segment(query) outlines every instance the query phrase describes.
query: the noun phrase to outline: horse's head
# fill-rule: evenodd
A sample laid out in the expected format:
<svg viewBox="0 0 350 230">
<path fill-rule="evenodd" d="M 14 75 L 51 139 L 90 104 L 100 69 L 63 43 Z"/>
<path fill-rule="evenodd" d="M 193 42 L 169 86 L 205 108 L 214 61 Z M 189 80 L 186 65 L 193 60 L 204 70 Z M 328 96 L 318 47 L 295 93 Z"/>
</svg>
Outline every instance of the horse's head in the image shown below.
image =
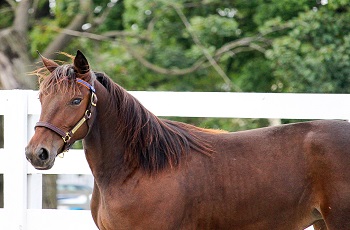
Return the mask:
<svg viewBox="0 0 350 230">
<path fill-rule="evenodd" d="M 46 75 L 40 74 L 42 80 L 40 86 L 39 96 L 42 109 L 40 117 L 40 121 L 36 124 L 35 133 L 28 145 L 25 152 L 27 158 L 36 169 L 49 169 L 53 166 L 56 156 L 66 150 L 77 140 L 84 138 L 88 133 L 93 119 L 89 119 L 94 115 L 97 99 L 93 85 L 95 78 L 94 72 L 90 71 L 88 62 L 82 53 L 79 50 L 74 58 L 73 64 L 59 65 L 55 62 L 46 58 L 42 57 L 44 68 L 48 74 Z"/>
</svg>

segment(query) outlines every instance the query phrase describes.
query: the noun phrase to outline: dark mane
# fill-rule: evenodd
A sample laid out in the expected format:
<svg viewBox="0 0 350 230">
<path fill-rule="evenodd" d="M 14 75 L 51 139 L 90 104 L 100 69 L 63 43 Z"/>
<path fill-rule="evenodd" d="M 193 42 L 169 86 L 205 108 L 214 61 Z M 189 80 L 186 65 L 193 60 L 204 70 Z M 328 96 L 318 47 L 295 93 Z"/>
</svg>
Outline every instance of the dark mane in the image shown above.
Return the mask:
<svg viewBox="0 0 350 230">
<path fill-rule="evenodd" d="M 192 150 L 207 155 L 211 155 L 212 151 L 209 143 L 198 136 L 199 132 L 205 132 L 204 130 L 191 125 L 168 120 L 160 119 L 141 105 L 141 103 L 124 89 L 115 83 L 107 76 L 103 73 L 99 73 L 95 72 L 97 79 L 112 95 L 118 108 L 118 118 L 121 124 L 117 131 L 122 137 L 125 150 L 124 159 L 126 163 L 131 164 L 137 167 L 141 167 L 145 170 L 151 173 L 170 167 L 174 167 L 178 166 L 182 158 L 188 155 Z"/>
</svg>

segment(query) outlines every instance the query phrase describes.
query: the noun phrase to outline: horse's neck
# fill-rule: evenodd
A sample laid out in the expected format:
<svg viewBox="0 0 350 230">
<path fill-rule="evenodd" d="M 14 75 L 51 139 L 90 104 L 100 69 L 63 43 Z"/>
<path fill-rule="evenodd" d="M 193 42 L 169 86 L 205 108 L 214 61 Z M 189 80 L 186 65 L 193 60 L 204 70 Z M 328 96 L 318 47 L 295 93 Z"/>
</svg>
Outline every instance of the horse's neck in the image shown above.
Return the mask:
<svg viewBox="0 0 350 230">
<path fill-rule="evenodd" d="M 128 176 L 130 170 L 123 163 L 123 148 L 119 140 L 115 130 L 117 125 L 118 119 L 116 111 L 111 108 L 110 104 L 110 96 L 102 86 L 97 85 L 96 89 L 98 96 L 97 110 L 95 120 L 94 120 L 89 133 L 84 139 L 83 143 L 87 160 L 97 183 L 110 183 L 111 177 L 114 180 L 120 179 L 121 181 Z"/>
</svg>

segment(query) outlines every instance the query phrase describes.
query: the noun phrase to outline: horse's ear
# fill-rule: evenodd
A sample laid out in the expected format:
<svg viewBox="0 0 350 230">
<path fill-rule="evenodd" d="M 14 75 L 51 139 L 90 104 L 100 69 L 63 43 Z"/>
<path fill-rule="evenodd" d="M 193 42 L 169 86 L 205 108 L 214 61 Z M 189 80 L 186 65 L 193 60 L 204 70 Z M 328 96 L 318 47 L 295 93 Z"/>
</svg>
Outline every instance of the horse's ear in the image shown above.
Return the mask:
<svg viewBox="0 0 350 230">
<path fill-rule="evenodd" d="M 83 53 L 79 50 L 78 50 L 76 55 L 74 59 L 74 67 L 76 71 L 80 74 L 84 74 L 90 71 L 89 63 L 88 62 L 86 58 Z"/>
<path fill-rule="evenodd" d="M 42 61 L 45 67 L 51 72 L 53 72 L 59 65 L 55 62 L 54 61 L 44 57 L 38 52 L 40 51 L 37 51 L 37 52 L 41 58 Z"/>
</svg>

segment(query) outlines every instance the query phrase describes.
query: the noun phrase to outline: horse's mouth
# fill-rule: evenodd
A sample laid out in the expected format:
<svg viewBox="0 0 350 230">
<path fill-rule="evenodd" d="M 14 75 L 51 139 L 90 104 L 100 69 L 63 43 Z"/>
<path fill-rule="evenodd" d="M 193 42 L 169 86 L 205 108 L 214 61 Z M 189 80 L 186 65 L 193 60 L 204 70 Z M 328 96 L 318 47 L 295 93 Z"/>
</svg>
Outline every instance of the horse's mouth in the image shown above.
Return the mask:
<svg viewBox="0 0 350 230">
<path fill-rule="evenodd" d="M 32 162 L 32 160 L 28 158 L 27 159 L 32 165 L 35 169 L 40 170 L 47 170 L 51 169 L 54 165 L 55 159 L 51 160 L 53 161 L 39 162 Z"/>
<path fill-rule="evenodd" d="M 54 164 L 50 164 L 52 165 L 44 166 L 34 166 L 35 169 L 40 170 L 48 170 L 52 168 Z"/>
</svg>

